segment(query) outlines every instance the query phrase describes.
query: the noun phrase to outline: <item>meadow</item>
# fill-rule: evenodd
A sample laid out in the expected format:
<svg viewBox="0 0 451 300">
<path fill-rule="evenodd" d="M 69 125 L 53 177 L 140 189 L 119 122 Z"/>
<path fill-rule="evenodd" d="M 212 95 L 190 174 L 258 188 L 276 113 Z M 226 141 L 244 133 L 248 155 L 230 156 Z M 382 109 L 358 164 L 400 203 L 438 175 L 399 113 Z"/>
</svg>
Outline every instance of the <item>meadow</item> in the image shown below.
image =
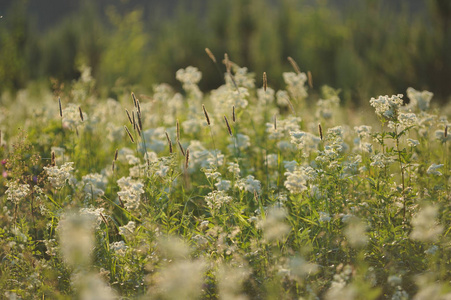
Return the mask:
<svg viewBox="0 0 451 300">
<path fill-rule="evenodd" d="M 257 74 L 230 61 L 226 55 L 223 61 L 208 51 L 212 69 L 217 68 L 224 84 L 208 92 L 201 92 L 202 72 L 190 65 L 177 71 L 178 88 L 163 83 L 155 85 L 149 95 L 122 88 L 116 88 L 117 99 L 101 97 L 95 92 L 96 83 L 88 67 L 81 68 L 79 79 L 64 87 L 55 83 L 53 92 L 41 93 L 38 102 L 28 89 L 3 98 L 0 115 L 2 174 L 0 181 L 0 284 L 1 298 L 12 299 L 427 299 L 451 299 L 450 127 L 451 105 L 436 106 L 432 92 L 410 88 L 395 95 L 374 95 L 358 110 L 341 105 L 341 91 L 323 85 L 320 94 L 310 93 L 315 83 L 313 73 L 301 71 L 294 60 L 290 59 L 292 67 L 279 74 Z M 275 91 L 271 84 L 275 77 L 281 77 L 286 88 Z"/>
</svg>

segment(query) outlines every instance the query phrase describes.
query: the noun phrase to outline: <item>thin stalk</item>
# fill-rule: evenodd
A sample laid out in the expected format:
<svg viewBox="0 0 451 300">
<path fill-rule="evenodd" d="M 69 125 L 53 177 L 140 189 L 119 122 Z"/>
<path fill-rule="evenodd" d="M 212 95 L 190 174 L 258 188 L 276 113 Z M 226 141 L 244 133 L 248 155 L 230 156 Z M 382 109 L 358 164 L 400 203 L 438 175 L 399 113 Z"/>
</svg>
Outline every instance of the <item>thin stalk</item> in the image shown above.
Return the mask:
<svg viewBox="0 0 451 300">
<path fill-rule="evenodd" d="M 397 127 L 395 127 L 396 142 L 396 146 L 398 154 L 398 159 L 400 166 L 401 172 L 402 188 L 403 208 L 403 219 L 405 222 L 406 218 L 406 206 L 405 187 L 405 182 L 404 169 L 402 161 L 401 154 L 399 147 L 399 137 L 397 129 Z"/>
</svg>

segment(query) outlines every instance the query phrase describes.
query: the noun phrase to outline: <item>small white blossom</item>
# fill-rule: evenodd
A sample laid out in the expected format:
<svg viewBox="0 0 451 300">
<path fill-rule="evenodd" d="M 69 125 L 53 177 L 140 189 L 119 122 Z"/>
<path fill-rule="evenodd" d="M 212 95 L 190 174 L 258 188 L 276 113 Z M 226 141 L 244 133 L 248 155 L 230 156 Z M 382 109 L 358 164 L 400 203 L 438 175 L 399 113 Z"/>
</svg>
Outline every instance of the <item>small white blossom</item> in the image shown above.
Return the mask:
<svg viewBox="0 0 451 300">
<path fill-rule="evenodd" d="M 407 145 L 410 147 L 415 147 L 419 145 L 420 144 L 418 140 L 410 139 L 411 138 L 407 139 Z"/>
<path fill-rule="evenodd" d="M 30 187 L 29 184 L 20 184 L 16 181 L 8 181 L 6 184 L 8 188 L 5 193 L 7 196 L 7 200 L 17 204 L 23 200 L 24 200 L 30 191 Z"/>
<path fill-rule="evenodd" d="M 205 195 L 205 200 L 207 204 L 208 207 L 213 210 L 214 209 L 219 209 L 225 204 L 231 201 L 232 201 L 232 197 L 228 196 L 225 192 L 226 191 L 212 191 L 214 192 L 210 192 L 206 197 Z"/>
<path fill-rule="evenodd" d="M 51 184 L 54 188 L 60 188 L 65 185 L 67 181 L 68 181 L 72 178 L 72 174 L 71 173 L 74 169 L 73 167 L 74 163 L 72 162 L 68 162 L 59 167 L 58 166 L 44 167 L 44 169 L 46 172 L 48 176 L 48 178 Z"/>
<path fill-rule="evenodd" d="M 215 183 L 215 185 L 219 192 L 220 191 L 228 191 L 230 189 L 231 185 L 231 181 L 227 180 L 224 180 L 220 178 L 219 177 L 217 183 Z"/>
<path fill-rule="evenodd" d="M 258 180 L 253 177 L 255 176 L 249 175 L 245 178 L 240 179 L 236 182 L 236 186 L 241 190 L 244 190 L 249 192 L 252 193 L 257 192 L 258 194 L 261 190 L 261 182 Z"/>
<path fill-rule="evenodd" d="M 119 234 L 123 236 L 125 237 L 123 238 L 129 238 L 133 236 L 136 226 L 135 222 L 131 221 L 129 221 L 126 225 L 122 226 L 119 227 Z"/>
<path fill-rule="evenodd" d="M 401 94 L 397 94 L 399 95 L 394 95 L 390 97 L 386 96 L 379 96 L 379 98 L 375 99 L 376 98 L 371 98 L 370 103 L 375 109 L 376 110 L 376 114 L 389 120 L 394 120 L 397 113 L 399 109 L 403 102 L 402 97 L 404 96 Z"/>
<path fill-rule="evenodd" d="M 233 174 L 234 174 L 235 177 L 239 177 L 240 172 L 240 168 L 238 163 L 230 162 L 228 164 L 228 171 Z"/>
<path fill-rule="evenodd" d="M 426 206 L 419 211 L 412 219 L 411 223 L 413 227 L 413 229 L 410 235 L 411 239 L 420 241 L 425 242 L 433 242 L 437 240 L 439 236 L 443 231 L 443 226 L 438 224 L 436 220 L 438 213 L 438 207 L 434 206 Z"/>
<path fill-rule="evenodd" d="M 412 108 L 417 107 L 422 111 L 426 111 L 429 107 L 430 106 L 430 102 L 434 94 L 428 91 L 423 91 L 421 92 L 416 90 L 411 87 L 410 86 L 407 90 L 407 95 L 410 100 L 410 102 L 408 106 L 408 108 Z"/>
<path fill-rule="evenodd" d="M 443 174 L 437 170 L 441 168 L 445 165 L 441 164 L 432 164 L 427 170 L 427 174 L 439 176 L 440 176 Z"/>
</svg>

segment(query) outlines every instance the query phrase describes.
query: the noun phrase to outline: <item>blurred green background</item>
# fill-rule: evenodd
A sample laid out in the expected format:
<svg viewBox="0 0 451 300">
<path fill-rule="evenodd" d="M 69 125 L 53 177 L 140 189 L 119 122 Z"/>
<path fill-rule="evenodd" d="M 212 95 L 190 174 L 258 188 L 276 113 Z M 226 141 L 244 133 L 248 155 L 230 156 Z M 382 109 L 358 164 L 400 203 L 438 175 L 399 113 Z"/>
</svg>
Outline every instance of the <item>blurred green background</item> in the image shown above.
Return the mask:
<svg viewBox="0 0 451 300">
<path fill-rule="evenodd" d="M 169 1 L 121 0 L 75 1 L 47 0 L 34 1 L 16 0 L 1 0 L 0 8 L 0 93 L 12 93 L 36 83 L 52 88 L 51 77 L 62 83 L 72 81 L 80 76 L 80 66 L 86 65 L 92 68 L 92 74 L 96 81 L 96 91 L 101 97 L 115 96 L 125 89 L 137 89 L 145 93 L 156 83 L 166 82 L 178 88 L 180 84 L 175 81 L 175 71 L 192 64 L 202 71 L 201 89 L 206 90 L 218 87 L 223 81 L 213 63 L 205 54 L 204 47 L 209 47 L 220 61 L 226 51 L 232 60 L 256 73 L 257 84 L 261 84 L 261 72 L 267 71 L 269 85 L 275 88 L 283 88 L 282 72 L 292 71 L 286 57 L 294 57 L 303 72 L 309 70 L 313 73 L 314 93 L 323 84 L 342 89 L 342 97 L 347 104 L 356 105 L 378 95 L 405 93 L 408 86 L 433 91 L 436 100 L 445 103 L 451 98 L 451 0 L 402 1 L 354 0 L 317 1 L 287 0 L 276 1 L 260 0 L 175 0 Z"/>
</svg>

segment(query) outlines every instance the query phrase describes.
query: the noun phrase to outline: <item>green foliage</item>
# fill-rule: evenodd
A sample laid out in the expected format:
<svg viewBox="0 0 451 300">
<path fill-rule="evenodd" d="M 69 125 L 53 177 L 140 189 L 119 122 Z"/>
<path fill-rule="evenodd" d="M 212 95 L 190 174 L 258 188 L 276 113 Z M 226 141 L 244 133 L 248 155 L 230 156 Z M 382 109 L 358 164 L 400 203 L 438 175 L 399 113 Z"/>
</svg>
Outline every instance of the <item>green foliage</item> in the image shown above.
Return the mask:
<svg viewBox="0 0 451 300">
<path fill-rule="evenodd" d="M 321 87 L 321 99 L 309 93 L 306 73 L 283 73 L 286 89 L 275 92 L 270 82 L 266 91 L 255 84 L 255 75 L 233 63 L 223 85 L 203 95 L 198 88 L 202 75 L 195 67 L 178 70 L 176 76 L 184 90 L 183 96 L 167 85 L 155 86 L 152 95 L 119 96 L 119 101 L 98 96 L 96 82 L 87 67 L 80 69 L 81 76 L 64 91 L 58 92 L 60 103 L 55 96 L 43 97 L 44 107 L 33 107 L 34 97 L 20 94 L 1 109 L 6 117 L 0 120 L 2 138 L 0 154 L 2 160 L 0 232 L 0 288 L 3 297 L 42 298 L 103 298 L 202 299 L 235 298 L 375 299 L 417 297 L 426 295 L 432 299 L 449 296 L 451 257 L 449 252 L 451 217 L 450 211 L 449 106 L 438 111 L 431 107 L 432 93 L 407 89 L 410 105 L 403 105 L 402 96 L 382 96 L 369 100 L 377 113 L 371 117 L 339 106 L 341 91 L 327 86 Z M 135 30 L 130 41 L 143 36 L 140 22 L 130 19 L 119 26 Z M 120 85 L 112 94 L 120 92 L 126 86 Z M 112 39 L 127 39 L 125 33 Z M 30 134 L 13 129 L 20 126 Z"/>
</svg>

